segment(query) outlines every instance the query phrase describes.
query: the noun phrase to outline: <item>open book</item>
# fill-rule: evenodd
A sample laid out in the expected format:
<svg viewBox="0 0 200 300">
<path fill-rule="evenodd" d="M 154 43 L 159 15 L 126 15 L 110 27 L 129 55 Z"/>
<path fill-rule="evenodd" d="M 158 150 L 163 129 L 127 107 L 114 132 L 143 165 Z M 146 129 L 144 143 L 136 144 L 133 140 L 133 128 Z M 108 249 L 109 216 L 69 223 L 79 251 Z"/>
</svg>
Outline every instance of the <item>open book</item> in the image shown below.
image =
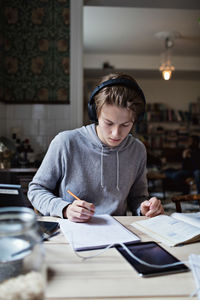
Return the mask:
<svg viewBox="0 0 200 300">
<path fill-rule="evenodd" d="M 174 213 L 170 216 L 164 215 L 160 215 L 153 218 L 137 221 L 131 224 L 132 226 L 136 228 L 157 240 L 169 246 L 174 246 L 187 243 L 194 242 L 200 240 L 200 212 L 195 213 Z"/>
<path fill-rule="evenodd" d="M 110 215 L 98 215 L 91 218 L 89 222 L 85 223 L 78 223 L 72 222 L 66 219 L 59 220 L 60 227 L 63 233 L 71 245 L 74 250 L 87 250 L 94 249 L 103 248 L 111 244 L 124 243 L 139 242 L 140 238 L 126 228 Z"/>
</svg>

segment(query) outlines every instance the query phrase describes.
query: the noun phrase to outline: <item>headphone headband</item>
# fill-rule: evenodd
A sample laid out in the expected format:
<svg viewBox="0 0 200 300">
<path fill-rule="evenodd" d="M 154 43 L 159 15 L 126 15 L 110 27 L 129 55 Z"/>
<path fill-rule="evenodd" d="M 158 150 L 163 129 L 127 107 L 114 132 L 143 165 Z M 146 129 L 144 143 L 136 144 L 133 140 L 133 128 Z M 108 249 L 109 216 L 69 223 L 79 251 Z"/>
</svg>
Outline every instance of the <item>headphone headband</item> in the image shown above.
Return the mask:
<svg viewBox="0 0 200 300">
<path fill-rule="evenodd" d="M 117 85 L 121 85 L 132 89 L 136 91 L 141 98 L 143 99 L 145 105 L 146 101 L 143 92 L 137 83 L 129 79 L 124 77 L 121 78 L 111 79 L 103 82 L 94 89 L 90 97 L 90 99 L 88 103 L 88 112 L 90 120 L 94 122 L 98 122 L 96 111 L 96 107 L 94 99 L 95 95 L 101 90 L 105 87 Z"/>
</svg>

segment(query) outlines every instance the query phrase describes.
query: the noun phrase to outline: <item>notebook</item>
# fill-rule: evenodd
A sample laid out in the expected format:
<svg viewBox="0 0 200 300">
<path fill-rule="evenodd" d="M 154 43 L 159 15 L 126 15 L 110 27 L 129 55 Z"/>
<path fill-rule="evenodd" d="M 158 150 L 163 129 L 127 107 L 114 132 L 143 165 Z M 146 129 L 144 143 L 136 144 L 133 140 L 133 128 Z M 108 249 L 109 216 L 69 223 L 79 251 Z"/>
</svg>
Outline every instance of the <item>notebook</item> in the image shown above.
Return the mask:
<svg viewBox="0 0 200 300">
<path fill-rule="evenodd" d="M 59 220 L 61 230 L 73 249 L 77 251 L 86 250 L 98 249 L 103 248 L 111 244 L 125 243 L 126 244 L 140 241 L 140 238 L 126 228 L 115 219 L 112 216 L 104 214 L 106 215 L 98 215 L 91 218 L 89 222 L 85 223 L 78 223 L 72 222 L 66 219 Z"/>
</svg>

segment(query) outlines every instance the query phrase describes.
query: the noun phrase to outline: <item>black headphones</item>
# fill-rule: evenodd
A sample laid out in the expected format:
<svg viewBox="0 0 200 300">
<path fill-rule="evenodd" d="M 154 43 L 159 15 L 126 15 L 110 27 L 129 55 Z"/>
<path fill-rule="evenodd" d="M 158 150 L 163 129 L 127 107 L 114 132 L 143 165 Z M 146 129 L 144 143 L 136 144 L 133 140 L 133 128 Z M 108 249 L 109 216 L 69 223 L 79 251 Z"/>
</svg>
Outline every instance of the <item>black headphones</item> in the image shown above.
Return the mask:
<svg viewBox="0 0 200 300">
<path fill-rule="evenodd" d="M 105 87 L 109 86 L 118 85 L 122 85 L 135 90 L 138 95 L 143 99 L 144 103 L 145 106 L 146 102 L 145 97 L 143 93 L 143 92 L 137 83 L 127 78 L 119 78 L 115 79 L 111 79 L 103 82 L 95 88 L 90 97 L 88 104 L 88 114 L 91 121 L 97 123 L 98 121 L 96 110 L 96 107 L 94 98 L 97 93 L 102 89 Z M 142 115 L 138 117 L 140 121 L 142 119 L 144 114 L 140 114 Z"/>
</svg>

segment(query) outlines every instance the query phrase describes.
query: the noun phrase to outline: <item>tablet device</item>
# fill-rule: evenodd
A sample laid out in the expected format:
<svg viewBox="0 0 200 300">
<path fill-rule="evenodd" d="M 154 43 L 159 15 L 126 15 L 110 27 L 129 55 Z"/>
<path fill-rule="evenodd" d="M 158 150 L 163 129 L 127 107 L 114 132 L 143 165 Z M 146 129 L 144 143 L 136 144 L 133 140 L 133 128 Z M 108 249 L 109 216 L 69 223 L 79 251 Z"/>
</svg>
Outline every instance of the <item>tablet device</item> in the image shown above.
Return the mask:
<svg viewBox="0 0 200 300">
<path fill-rule="evenodd" d="M 172 255 L 158 244 L 155 242 L 140 242 L 140 243 L 125 245 L 135 256 L 148 263 L 163 266 L 161 265 L 169 264 L 177 262 L 181 262 L 177 258 Z M 182 263 L 176 266 L 167 267 L 161 268 L 150 267 L 138 262 L 138 261 L 130 256 L 124 248 L 120 245 L 116 245 L 115 247 L 129 263 L 133 266 L 140 276 L 147 277 L 161 275 L 165 275 L 171 273 L 181 272 L 189 270 L 187 266 Z"/>
</svg>

